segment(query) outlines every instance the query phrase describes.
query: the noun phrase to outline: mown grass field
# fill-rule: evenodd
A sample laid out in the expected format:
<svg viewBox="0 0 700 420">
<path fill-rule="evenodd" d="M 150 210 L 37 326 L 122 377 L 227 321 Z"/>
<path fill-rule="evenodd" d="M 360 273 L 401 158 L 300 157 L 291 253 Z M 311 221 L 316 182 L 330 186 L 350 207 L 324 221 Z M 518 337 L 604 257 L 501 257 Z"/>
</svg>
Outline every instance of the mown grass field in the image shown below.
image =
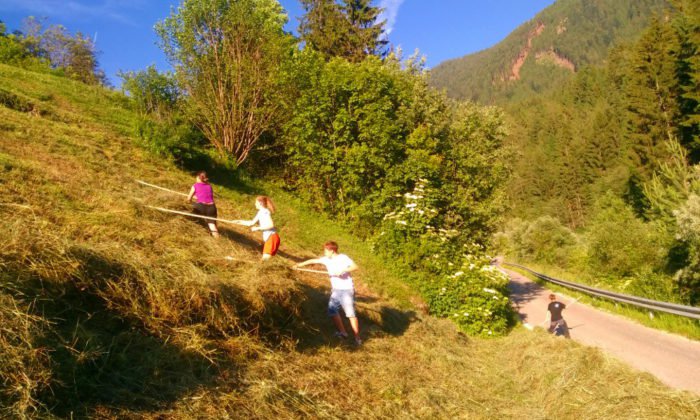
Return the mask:
<svg viewBox="0 0 700 420">
<path fill-rule="evenodd" d="M 700 414 L 699 396 L 670 390 L 648 374 L 637 373 L 596 350 L 519 328 L 505 338 L 486 340 L 465 337 L 449 322 L 422 314 L 416 294 L 373 253 L 370 246 L 325 217 L 309 211 L 298 199 L 265 182 L 246 180 L 225 171 L 212 171 L 220 218 L 250 218 L 254 213 L 253 196 L 266 192 L 276 200 L 283 252 L 267 265 L 259 263 L 259 236 L 239 227 L 221 225 L 222 239 L 211 239 L 197 221 L 148 210 L 145 204 L 187 210 L 181 197 L 137 185 L 136 178 L 186 193 L 194 178 L 191 173 L 144 151 L 132 134 L 136 118 L 122 95 L 63 79 L 0 65 L 0 96 L 15 98 L 0 106 L 0 181 L 4 193 L 0 203 L 3 231 L 0 240 L 0 415 L 7 418 L 499 418 L 697 418 Z M 362 267 L 357 276 L 358 306 L 365 343 L 360 349 L 337 341 L 325 314 L 328 285 L 325 277 L 289 270 L 294 261 L 316 255 L 324 241 L 333 239 Z"/>
</svg>

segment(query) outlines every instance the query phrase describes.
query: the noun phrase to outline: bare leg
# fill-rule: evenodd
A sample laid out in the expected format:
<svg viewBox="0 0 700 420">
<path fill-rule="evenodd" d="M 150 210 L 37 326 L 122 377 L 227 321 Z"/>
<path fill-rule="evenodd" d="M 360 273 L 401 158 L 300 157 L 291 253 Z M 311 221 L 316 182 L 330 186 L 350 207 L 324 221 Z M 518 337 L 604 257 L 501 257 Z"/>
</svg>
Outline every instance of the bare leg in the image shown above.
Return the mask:
<svg viewBox="0 0 700 420">
<path fill-rule="evenodd" d="M 219 236 L 219 235 L 217 227 L 214 223 L 208 223 L 208 226 L 211 233 L 213 237 L 218 238 Z"/>
<path fill-rule="evenodd" d="M 349 321 L 354 334 L 355 338 L 359 338 L 360 331 L 359 328 L 359 322 L 357 317 L 349 317 L 348 319 Z"/>
<path fill-rule="evenodd" d="M 334 324 L 339 332 L 344 335 L 347 335 L 347 333 L 344 326 L 341 318 L 339 314 L 337 314 L 331 317 Z"/>
</svg>

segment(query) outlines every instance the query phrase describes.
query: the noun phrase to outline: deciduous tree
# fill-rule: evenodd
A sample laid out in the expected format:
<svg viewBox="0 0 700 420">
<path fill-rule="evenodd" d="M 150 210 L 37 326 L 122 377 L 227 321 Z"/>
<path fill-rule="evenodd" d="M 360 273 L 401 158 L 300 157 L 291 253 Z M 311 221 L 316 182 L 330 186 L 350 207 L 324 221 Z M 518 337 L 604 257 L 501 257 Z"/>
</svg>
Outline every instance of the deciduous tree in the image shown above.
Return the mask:
<svg viewBox="0 0 700 420">
<path fill-rule="evenodd" d="M 191 116 L 213 145 L 223 154 L 229 154 L 238 165 L 244 162 L 262 134 L 271 127 L 278 110 L 278 102 L 273 99 L 276 93 L 281 64 L 291 53 L 293 38 L 282 30 L 287 18 L 277 0 L 186 0 L 169 17 L 157 25 L 156 29 L 161 39 L 161 46 L 174 66 L 178 83 L 187 97 Z"/>
</svg>

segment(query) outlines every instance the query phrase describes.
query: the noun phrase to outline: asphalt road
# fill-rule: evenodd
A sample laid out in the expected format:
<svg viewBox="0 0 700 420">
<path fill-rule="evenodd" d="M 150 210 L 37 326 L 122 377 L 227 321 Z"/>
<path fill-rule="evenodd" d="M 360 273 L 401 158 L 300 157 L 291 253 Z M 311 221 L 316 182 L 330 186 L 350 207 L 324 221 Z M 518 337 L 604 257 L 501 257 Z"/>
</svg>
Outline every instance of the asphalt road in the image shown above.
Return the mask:
<svg viewBox="0 0 700 420">
<path fill-rule="evenodd" d="M 622 317 L 610 314 L 577 302 L 569 306 L 573 299 L 557 292 L 558 299 L 568 305 L 562 314 L 570 327 L 571 338 L 584 344 L 597 347 L 625 362 L 637 369 L 651 373 L 663 382 L 673 388 L 692 391 L 700 395 L 700 342 L 647 327 Z M 502 269 L 510 278 L 511 298 L 525 326 L 529 328 L 540 325 L 545 319 L 550 291 L 520 274 L 510 270 Z"/>
</svg>

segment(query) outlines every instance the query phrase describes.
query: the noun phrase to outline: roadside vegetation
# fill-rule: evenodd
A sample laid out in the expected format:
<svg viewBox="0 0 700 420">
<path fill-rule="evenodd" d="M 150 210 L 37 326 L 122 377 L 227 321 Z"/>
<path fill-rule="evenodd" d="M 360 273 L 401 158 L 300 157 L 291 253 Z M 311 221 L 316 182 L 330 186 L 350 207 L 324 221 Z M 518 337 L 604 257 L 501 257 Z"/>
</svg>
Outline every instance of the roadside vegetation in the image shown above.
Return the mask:
<svg viewBox="0 0 700 420">
<path fill-rule="evenodd" d="M 646 27 L 635 37 L 610 49 L 606 64 L 578 69 L 557 93 L 546 93 L 503 105 L 512 134 L 506 141 L 516 152 L 507 189 L 510 205 L 492 249 L 505 255 L 507 260 L 541 268 L 550 276 L 565 272 L 568 279 L 615 291 L 652 299 L 694 306 L 700 304 L 698 223 L 700 186 L 698 140 L 700 133 L 698 114 L 700 9 L 695 1 L 674 1 L 662 12 L 650 15 Z M 697 338 L 699 323 L 670 316 L 653 314 L 665 320 L 652 322 Z M 648 311 L 640 311 L 634 318 L 648 318 Z"/>
</svg>

